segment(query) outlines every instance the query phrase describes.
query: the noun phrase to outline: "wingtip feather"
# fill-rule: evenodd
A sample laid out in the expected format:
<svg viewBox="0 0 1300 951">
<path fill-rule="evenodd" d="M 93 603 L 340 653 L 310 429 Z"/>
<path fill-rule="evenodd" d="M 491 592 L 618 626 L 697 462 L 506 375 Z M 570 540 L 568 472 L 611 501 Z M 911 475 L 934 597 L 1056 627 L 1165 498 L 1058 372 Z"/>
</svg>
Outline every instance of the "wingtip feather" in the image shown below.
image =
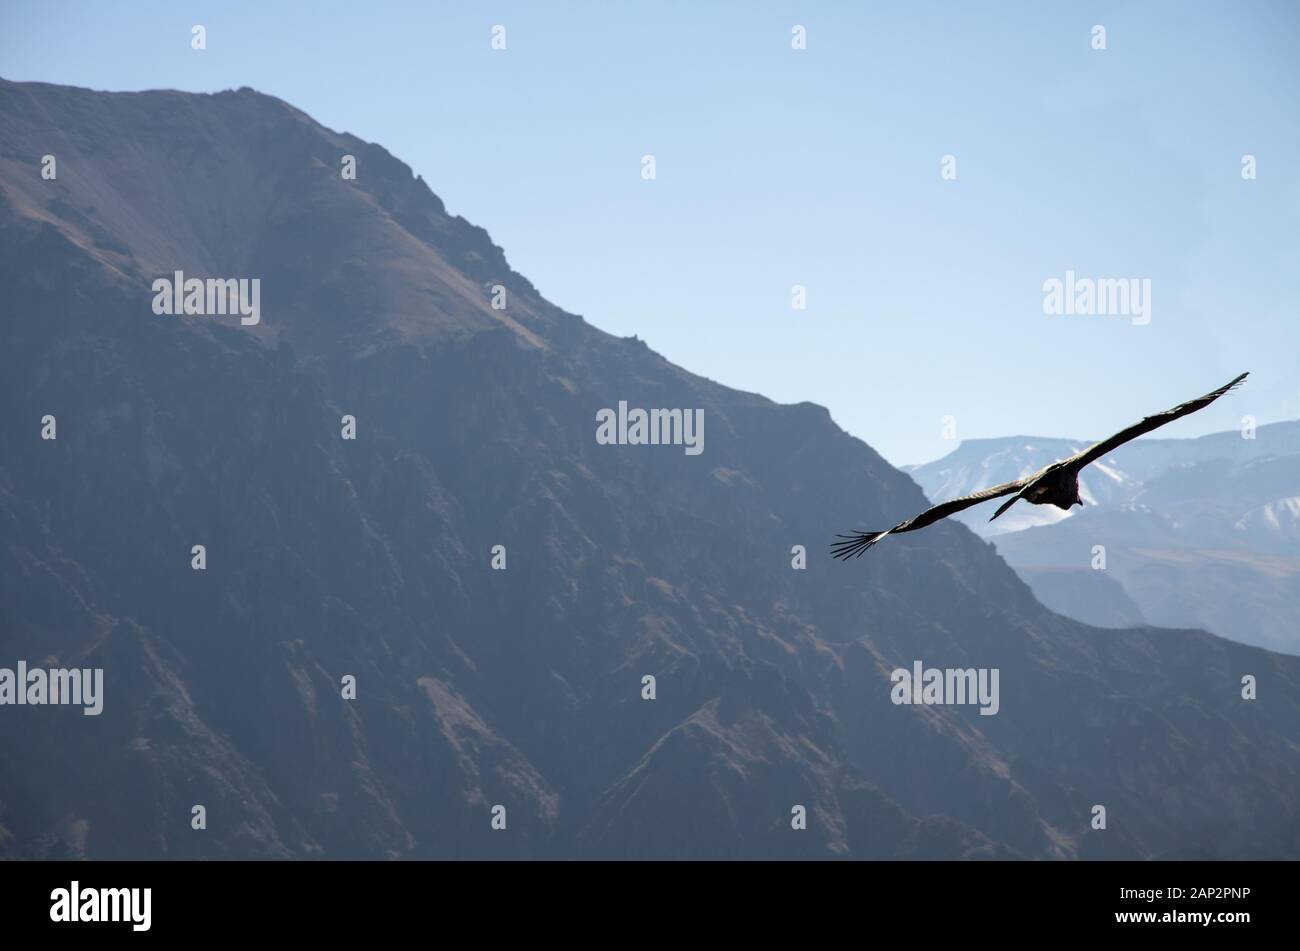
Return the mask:
<svg viewBox="0 0 1300 951">
<path fill-rule="evenodd" d="M 880 541 L 889 532 L 859 532 L 848 535 L 836 534 L 837 538 L 845 539 L 845 541 L 834 543 L 831 547 L 831 554 L 834 559 L 847 561 L 851 558 L 860 556 Z"/>
</svg>

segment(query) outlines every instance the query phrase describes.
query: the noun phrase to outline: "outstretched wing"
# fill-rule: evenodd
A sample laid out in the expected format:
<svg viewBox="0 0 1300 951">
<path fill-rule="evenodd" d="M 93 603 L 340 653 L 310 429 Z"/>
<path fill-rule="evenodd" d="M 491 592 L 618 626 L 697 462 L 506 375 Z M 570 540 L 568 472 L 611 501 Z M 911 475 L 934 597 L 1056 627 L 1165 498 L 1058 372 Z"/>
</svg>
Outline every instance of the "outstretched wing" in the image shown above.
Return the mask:
<svg viewBox="0 0 1300 951">
<path fill-rule="evenodd" d="M 1125 443 L 1175 420 L 1204 408 L 1243 382 L 1249 374 L 1245 372 L 1227 384 L 1201 397 L 1186 402 L 1166 411 L 1147 417 L 1135 424 L 1057 464 L 1051 468 L 1068 467 L 1079 469 L 1103 457 Z"/>
<path fill-rule="evenodd" d="M 943 502 L 934 506 L 920 514 L 890 529 L 891 534 L 919 529 L 982 502 L 1018 491 L 1028 483 L 1029 479 L 1020 479 L 987 488 L 971 494 Z"/>
<path fill-rule="evenodd" d="M 848 535 L 836 535 L 843 540 L 832 545 L 831 552 L 834 558 L 846 559 L 863 553 L 887 535 L 920 529 L 967 508 L 987 500 L 1019 491 L 1029 482 L 1030 478 L 1026 478 L 990 487 L 971 494 L 938 504 L 910 519 L 900 523 L 887 531 L 877 532 L 860 532 Z"/>
</svg>

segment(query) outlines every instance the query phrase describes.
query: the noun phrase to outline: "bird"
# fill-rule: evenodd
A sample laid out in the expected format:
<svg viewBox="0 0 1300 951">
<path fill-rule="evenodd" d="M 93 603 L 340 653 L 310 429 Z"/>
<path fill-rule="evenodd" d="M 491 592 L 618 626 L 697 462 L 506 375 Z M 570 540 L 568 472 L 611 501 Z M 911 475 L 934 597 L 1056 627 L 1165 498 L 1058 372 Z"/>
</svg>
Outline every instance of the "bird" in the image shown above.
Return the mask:
<svg viewBox="0 0 1300 951">
<path fill-rule="evenodd" d="M 1029 475 L 938 504 L 888 530 L 875 532 L 862 531 L 835 536 L 842 540 L 831 545 L 832 558 L 845 560 L 860 556 L 887 536 L 917 530 L 984 501 L 1008 495 L 1013 496 L 1001 505 L 989 520 L 994 521 L 1020 499 L 1037 505 L 1051 504 L 1065 511 L 1083 502 L 1079 495 L 1078 474 L 1086 466 L 1102 458 L 1123 444 L 1189 414 L 1199 411 L 1242 383 L 1249 376 L 1248 371 L 1221 387 L 1205 395 L 1143 419 L 1139 422 L 1064 459 L 1056 461 Z"/>
</svg>

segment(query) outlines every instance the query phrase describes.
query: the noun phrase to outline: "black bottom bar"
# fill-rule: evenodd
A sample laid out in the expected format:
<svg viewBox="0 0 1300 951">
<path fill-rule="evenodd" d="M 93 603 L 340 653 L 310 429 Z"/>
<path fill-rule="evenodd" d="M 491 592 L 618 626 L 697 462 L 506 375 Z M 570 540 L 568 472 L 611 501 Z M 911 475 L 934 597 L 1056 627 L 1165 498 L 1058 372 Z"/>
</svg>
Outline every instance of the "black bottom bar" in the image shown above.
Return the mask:
<svg viewBox="0 0 1300 951">
<path fill-rule="evenodd" d="M 766 939 L 789 933 L 807 940 L 841 927 L 864 937 L 1030 937 L 1136 933 L 1183 938 L 1198 934 L 1230 939 L 1261 926 L 1277 928 L 1287 923 L 1295 863 L 1100 862 L 1096 863 L 652 863 L 62 862 L 0 862 L 0 908 L 7 937 L 32 932 L 51 936 L 201 938 L 280 936 L 333 940 L 407 931 L 435 941 L 467 937 L 491 940 L 513 934 L 531 938 L 657 935 L 665 939 L 713 933 L 733 939 L 749 934 Z M 72 920 L 115 916 L 119 921 Z"/>
</svg>

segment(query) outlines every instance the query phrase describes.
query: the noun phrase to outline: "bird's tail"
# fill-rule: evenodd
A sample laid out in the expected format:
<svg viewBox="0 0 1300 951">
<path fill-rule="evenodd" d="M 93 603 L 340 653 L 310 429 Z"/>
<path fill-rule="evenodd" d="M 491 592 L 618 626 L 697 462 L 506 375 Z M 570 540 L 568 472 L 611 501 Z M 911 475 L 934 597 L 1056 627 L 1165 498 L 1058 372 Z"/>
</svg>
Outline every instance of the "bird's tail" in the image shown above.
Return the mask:
<svg viewBox="0 0 1300 951">
<path fill-rule="evenodd" d="M 989 520 L 990 522 L 994 520 L 1004 513 L 1008 509 L 1017 501 L 1021 498 L 1021 494 L 1016 494 L 1011 498 L 1000 506 Z"/>
<path fill-rule="evenodd" d="M 836 537 L 845 540 L 832 544 L 831 550 L 832 558 L 845 560 L 860 555 L 876 544 L 892 530 L 877 532 L 859 532 L 848 535 L 837 535 Z"/>
</svg>

